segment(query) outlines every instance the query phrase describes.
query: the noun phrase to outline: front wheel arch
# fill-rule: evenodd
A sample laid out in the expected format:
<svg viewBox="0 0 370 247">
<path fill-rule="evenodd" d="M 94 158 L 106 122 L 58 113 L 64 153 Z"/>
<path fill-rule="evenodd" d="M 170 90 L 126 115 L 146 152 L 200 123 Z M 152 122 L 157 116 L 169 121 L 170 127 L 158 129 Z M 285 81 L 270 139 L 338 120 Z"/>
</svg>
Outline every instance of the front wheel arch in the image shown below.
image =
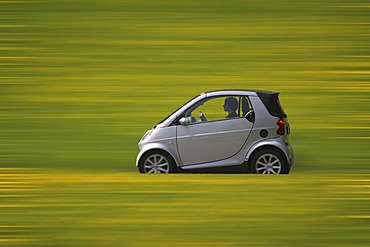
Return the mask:
<svg viewBox="0 0 370 247">
<path fill-rule="evenodd" d="M 162 155 L 168 160 L 169 164 L 169 172 L 167 173 L 176 173 L 178 170 L 176 162 L 172 155 L 166 151 L 162 149 L 151 149 L 142 154 L 139 160 L 138 164 L 138 168 L 140 173 L 146 173 L 144 167 L 144 163 L 147 158 L 155 154 Z"/>
</svg>

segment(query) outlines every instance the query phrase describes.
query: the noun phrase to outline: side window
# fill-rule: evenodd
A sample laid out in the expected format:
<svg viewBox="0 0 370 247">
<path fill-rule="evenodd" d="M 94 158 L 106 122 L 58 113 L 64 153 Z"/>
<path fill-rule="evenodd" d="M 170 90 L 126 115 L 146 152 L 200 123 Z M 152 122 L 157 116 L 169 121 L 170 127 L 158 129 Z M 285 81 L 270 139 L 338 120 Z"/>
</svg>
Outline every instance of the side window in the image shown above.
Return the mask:
<svg viewBox="0 0 370 247">
<path fill-rule="evenodd" d="M 250 102 L 248 97 L 246 96 L 241 96 L 240 99 L 240 110 L 241 108 L 240 116 L 242 117 L 246 116 L 246 115 L 249 111 L 253 110 L 253 109 Z"/>
<path fill-rule="evenodd" d="M 186 118 L 191 116 L 192 122 L 201 122 L 223 120 L 228 119 L 237 118 L 242 115 L 241 108 L 245 109 L 249 108 L 249 102 L 247 98 L 244 98 L 244 106 L 242 103 L 243 98 L 238 96 L 224 96 L 222 97 L 218 97 L 207 99 L 190 109 L 185 113 Z"/>
</svg>

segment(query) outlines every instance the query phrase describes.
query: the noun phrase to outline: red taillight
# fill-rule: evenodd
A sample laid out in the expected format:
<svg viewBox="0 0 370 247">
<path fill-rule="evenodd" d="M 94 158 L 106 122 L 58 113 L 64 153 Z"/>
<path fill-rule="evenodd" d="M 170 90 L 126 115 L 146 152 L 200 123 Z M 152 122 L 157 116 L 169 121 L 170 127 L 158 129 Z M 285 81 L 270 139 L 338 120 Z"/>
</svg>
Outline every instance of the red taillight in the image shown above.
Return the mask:
<svg viewBox="0 0 370 247">
<path fill-rule="evenodd" d="M 275 132 L 279 135 L 284 135 L 285 133 L 285 121 L 281 119 L 277 121 L 277 125 L 279 126 L 278 130 Z"/>
</svg>

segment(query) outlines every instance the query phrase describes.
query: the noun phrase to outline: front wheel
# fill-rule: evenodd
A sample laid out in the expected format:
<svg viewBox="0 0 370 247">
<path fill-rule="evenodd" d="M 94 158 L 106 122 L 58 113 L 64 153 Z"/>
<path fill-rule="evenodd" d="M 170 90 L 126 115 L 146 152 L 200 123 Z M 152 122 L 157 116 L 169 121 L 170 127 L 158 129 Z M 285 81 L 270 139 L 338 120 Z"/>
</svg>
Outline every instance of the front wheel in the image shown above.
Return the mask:
<svg viewBox="0 0 370 247">
<path fill-rule="evenodd" d="M 173 159 L 170 155 L 165 152 L 161 151 L 151 151 L 144 155 L 141 160 L 139 164 L 139 169 L 140 173 L 174 173 L 178 170 Z"/>
<path fill-rule="evenodd" d="M 260 174 L 288 174 L 290 169 L 282 153 L 276 150 L 272 149 L 265 149 L 260 151 L 259 151 L 252 157 L 250 165 L 252 174 L 253 173 Z"/>
</svg>

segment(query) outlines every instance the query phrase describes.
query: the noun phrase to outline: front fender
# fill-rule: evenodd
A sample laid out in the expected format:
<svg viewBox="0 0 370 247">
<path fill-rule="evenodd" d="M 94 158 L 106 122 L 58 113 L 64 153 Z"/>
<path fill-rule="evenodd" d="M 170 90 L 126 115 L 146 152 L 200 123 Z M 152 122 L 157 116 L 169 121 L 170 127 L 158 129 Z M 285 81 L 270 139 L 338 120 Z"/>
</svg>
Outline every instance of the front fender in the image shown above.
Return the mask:
<svg viewBox="0 0 370 247">
<path fill-rule="evenodd" d="M 176 145 L 174 142 L 173 146 L 169 147 L 168 145 L 164 145 L 160 143 L 149 143 L 151 144 L 147 144 L 142 148 L 137 156 L 136 161 L 136 166 L 138 166 L 141 158 L 146 152 L 153 150 L 162 150 L 170 154 L 175 161 L 177 166 L 180 166 L 180 160 L 178 157 L 176 150 Z"/>
<path fill-rule="evenodd" d="M 265 146 L 271 146 L 275 147 L 279 149 L 284 153 L 287 160 L 288 161 L 290 160 L 289 155 L 289 151 L 286 145 L 282 139 L 280 138 L 276 138 L 272 139 L 269 139 L 261 141 L 253 145 L 248 151 L 245 158 L 245 161 L 248 161 L 255 150 Z"/>
</svg>

